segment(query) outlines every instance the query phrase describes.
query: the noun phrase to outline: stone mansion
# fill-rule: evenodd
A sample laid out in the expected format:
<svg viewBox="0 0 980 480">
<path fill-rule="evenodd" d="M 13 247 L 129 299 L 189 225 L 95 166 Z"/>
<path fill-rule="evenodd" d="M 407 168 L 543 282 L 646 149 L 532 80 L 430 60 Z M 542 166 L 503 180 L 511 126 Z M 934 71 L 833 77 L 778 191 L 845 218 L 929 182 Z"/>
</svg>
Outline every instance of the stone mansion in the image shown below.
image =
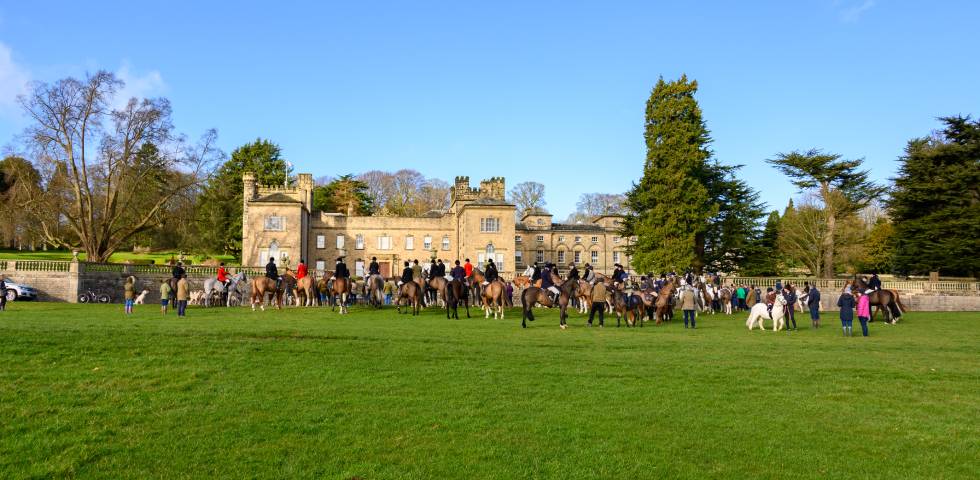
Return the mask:
<svg viewBox="0 0 980 480">
<path fill-rule="evenodd" d="M 450 192 L 451 200 L 448 210 L 430 212 L 420 217 L 370 216 L 349 216 L 338 213 L 314 211 L 312 207 L 314 182 L 311 174 L 300 174 L 292 187 L 257 185 L 254 174 L 247 173 L 243 175 L 244 201 L 242 265 L 263 266 L 271 255 L 281 265 L 294 266 L 302 257 L 313 270 L 330 270 L 338 256 L 344 256 L 354 275 L 362 277 L 372 257 L 377 257 L 385 277 L 400 274 L 403 261 L 418 259 L 421 265 L 437 257 L 450 265 L 457 259 L 468 259 L 481 268 L 487 259 L 493 258 L 502 276 L 509 278 L 535 261 L 558 263 L 565 272 L 569 263 L 574 262 L 580 267 L 588 261 L 599 273 L 611 273 L 615 262 L 628 267 L 627 240 L 618 234 L 621 216 L 600 216 L 589 223 L 571 224 L 553 223 L 551 214 L 541 211 L 527 213 L 518 222 L 515 218 L 516 207 L 505 200 L 505 181 L 500 176 L 481 181 L 478 188 L 471 188 L 468 177 L 456 177 Z"/>
</svg>

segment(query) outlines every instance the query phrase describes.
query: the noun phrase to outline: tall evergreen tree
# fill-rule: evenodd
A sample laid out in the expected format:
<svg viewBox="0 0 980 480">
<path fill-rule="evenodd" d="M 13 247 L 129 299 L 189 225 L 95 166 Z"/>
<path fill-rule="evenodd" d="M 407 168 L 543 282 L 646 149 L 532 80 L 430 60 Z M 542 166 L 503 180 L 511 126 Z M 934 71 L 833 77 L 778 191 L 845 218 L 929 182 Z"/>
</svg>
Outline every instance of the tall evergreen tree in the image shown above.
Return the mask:
<svg viewBox="0 0 980 480">
<path fill-rule="evenodd" d="M 253 142 L 236 148 L 229 159 L 210 177 L 198 199 L 197 216 L 198 230 L 202 248 L 209 252 L 220 253 L 228 253 L 240 256 L 242 245 L 243 187 L 242 174 L 247 171 L 255 173 L 258 184 L 279 185 L 286 183 L 289 171 L 288 163 L 282 158 L 280 146 L 268 140 L 258 139 Z"/>
<path fill-rule="evenodd" d="M 825 224 L 821 246 L 823 253 L 821 272 L 824 277 L 833 278 L 835 270 L 835 240 L 838 233 L 838 221 L 862 208 L 871 200 L 883 193 L 883 189 L 868 180 L 868 171 L 859 170 L 863 160 L 842 160 L 840 154 L 828 154 L 816 149 L 803 152 L 778 153 L 775 158 L 766 161 L 791 178 L 793 184 L 803 191 L 814 191 L 822 203 Z"/>
<path fill-rule="evenodd" d="M 714 271 L 733 272 L 758 259 L 760 255 L 756 247 L 760 240 L 760 220 L 766 214 L 758 193 L 742 180 L 735 177 L 733 172 L 739 167 L 726 167 L 716 162 L 712 170 L 720 178 L 716 181 L 709 182 L 707 186 L 709 191 L 714 193 L 714 202 L 719 206 L 718 212 L 709 222 L 705 237 L 704 264 Z"/>
<path fill-rule="evenodd" d="M 706 185 L 710 174 L 709 163 L 712 153 L 708 147 L 711 140 L 696 99 L 697 83 L 682 76 L 679 80 L 667 82 L 660 78 L 653 89 L 646 106 L 645 136 L 647 152 L 643 176 L 627 194 L 627 205 L 630 211 L 624 223 L 624 234 L 638 237 L 629 250 L 634 267 L 640 271 L 664 271 L 692 266 L 699 271 L 704 265 L 705 243 L 709 220 L 720 211 Z"/>
<path fill-rule="evenodd" d="M 971 121 L 969 117 L 944 117 L 945 129 L 936 137 L 913 139 L 907 146 L 888 206 L 895 229 L 894 263 L 899 271 L 914 273 L 936 271 L 952 275 L 980 275 L 980 121 Z"/>
<path fill-rule="evenodd" d="M 741 273 L 748 276 L 771 276 L 780 274 L 777 252 L 777 243 L 781 217 L 778 211 L 773 210 L 769 214 L 761 234 L 749 249 L 749 254 L 742 266 Z M 787 209 L 792 208 L 792 204 Z"/>
<path fill-rule="evenodd" d="M 365 182 L 355 179 L 352 173 L 340 177 L 326 184 L 315 187 L 313 193 L 313 209 L 321 211 L 342 213 L 348 215 L 370 215 L 374 210 L 373 200 L 368 193 L 368 186 Z"/>
</svg>

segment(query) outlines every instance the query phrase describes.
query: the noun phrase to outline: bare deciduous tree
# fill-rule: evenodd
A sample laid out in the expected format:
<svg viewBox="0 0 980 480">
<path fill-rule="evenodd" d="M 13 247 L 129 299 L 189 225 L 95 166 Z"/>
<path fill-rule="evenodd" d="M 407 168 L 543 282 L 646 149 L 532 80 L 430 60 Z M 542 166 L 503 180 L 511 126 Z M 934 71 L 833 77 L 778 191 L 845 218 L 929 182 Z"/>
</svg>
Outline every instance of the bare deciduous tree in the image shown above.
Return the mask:
<svg viewBox="0 0 980 480">
<path fill-rule="evenodd" d="M 585 193 L 580 196 L 579 200 L 576 204 L 576 211 L 570 215 L 566 222 L 571 223 L 587 222 L 598 216 L 607 215 L 625 215 L 627 211 L 625 203 L 626 199 L 624 194 L 592 193 Z"/>
<path fill-rule="evenodd" d="M 545 197 L 545 186 L 537 182 L 529 181 L 516 184 L 509 192 L 509 201 L 513 203 L 516 207 L 515 213 L 518 219 L 528 212 L 535 210 L 543 209 L 546 204 Z"/>
<path fill-rule="evenodd" d="M 216 131 L 208 131 L 198 145 L 191 146 L 181 137 L 173 133 L 170 103 L 165 99 L 131 99 L 119 110 L 111 110 L 113 96 L 123 84 L 112 73 L 101 71 L 82 80 L 67 77 L 52 84 L 34 83 L 29 94 L 18 99 L 32 122 L 25 135 L 36 165 L 43 175 L 43 185 L 32 192 L 22 206 L 33 213 L 47 242 L 55 245 L 69 247 L 79 246 L 91 261 L 104 261 L 125 242 L 137 234 L 160 224 L 168 215 L 168 206 L 177 197 L 194 191 L 206 176 L 207 170 L 221 154 L 215 147 Z"/>
</svg>

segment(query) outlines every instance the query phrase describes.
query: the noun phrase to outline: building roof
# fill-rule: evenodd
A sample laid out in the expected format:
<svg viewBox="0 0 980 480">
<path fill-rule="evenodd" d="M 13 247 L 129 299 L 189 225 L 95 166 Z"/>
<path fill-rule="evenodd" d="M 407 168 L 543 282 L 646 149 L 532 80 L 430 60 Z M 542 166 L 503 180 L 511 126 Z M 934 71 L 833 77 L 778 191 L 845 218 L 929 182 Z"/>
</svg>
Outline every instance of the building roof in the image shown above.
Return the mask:
<svg viewBox="0 0 980 480">
<path fill-rule="evenodd" d="M 286 194 L 277 192 L 251 201 L 253 202 L 262 203 L 303 203 Z"/>
<path fill-rule="evenodd" d="M 507 201 L 491 198 L 480 198 L 474 200 L 466 205 L 467 207 L 472 206 L 515 206 Z"/>
<path fill-rule="evenodd" d="M 570 224 L 552 223 L 551 229 L 557 231 L 571 231 L 594 232 L 602 232 L 607 230 L 601 226 L 594 224 Z"/>
</svg>

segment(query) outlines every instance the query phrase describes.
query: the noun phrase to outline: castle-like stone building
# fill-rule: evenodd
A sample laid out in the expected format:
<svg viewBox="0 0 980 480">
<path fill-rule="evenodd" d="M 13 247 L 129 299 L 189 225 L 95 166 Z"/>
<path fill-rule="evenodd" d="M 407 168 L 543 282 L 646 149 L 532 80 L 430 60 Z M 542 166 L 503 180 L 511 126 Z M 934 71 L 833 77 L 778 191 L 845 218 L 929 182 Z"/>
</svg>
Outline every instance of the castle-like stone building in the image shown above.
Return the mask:
<svg viewBox="0 0 980 480">
<path fill-rule="evenodd" d="M 502 276 L 508 278 L 521 271 L 530 263 L 551 261 L 561 265 L 563 272 L 572 261 L 579 266 L 589 263 L 599 272 L 611 273 L 614 263 L 629 265 L 626 254 L 627 240 L 618 234 L 621 216 L 603 216 L 585 224 L 553 224 L 551 215 L 542 211 L 531 212 L 516 221 L 514 205 L 506 201 L 504 178 L 496 177 L 481 181 L 478 188 L 471 188 L 468 177 L 457 177 L 451 189 L 451 201 L 448 210 L 431 212 L 421 217 L 351 216 L 337 213 L 314 211 L 312 207 L 314 182 L 311 174 L 300 174 L 292 186 L 258 186 L 254 174 L 244 174 L 243 265 L 263 266 L 271 255 L 280 264 L 295 265 L 302 257 L 312 269 L 330 270 L 337 257 L 344 256 L 353 273 L 361 277 L 372 257 L 377 257 L 384 276 L 399 275 L 404 260 L 418 259 L 420 264 L 438 258 L 449 264 L 469 258 L 476 265 L 482 265 L 492 257 Z"/>
</svg>

